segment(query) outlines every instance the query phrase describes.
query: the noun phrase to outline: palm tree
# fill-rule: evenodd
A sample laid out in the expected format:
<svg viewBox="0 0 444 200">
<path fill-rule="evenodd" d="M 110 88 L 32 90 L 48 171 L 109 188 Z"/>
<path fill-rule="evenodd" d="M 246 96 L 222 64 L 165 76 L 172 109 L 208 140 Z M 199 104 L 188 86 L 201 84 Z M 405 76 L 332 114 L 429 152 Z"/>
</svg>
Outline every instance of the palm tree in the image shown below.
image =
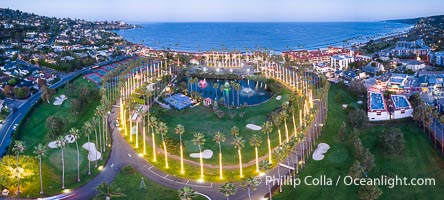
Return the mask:
<svg viewBox="0 0 444 200">
<path fill-rule="evenodd" d="M 250 177 L 249 177 L 240 183 L 241 187 L 244 187 L 242 188 L 247 189 L 248 193 L 249 200 L 251 200 L 251 190 L 256 190 L 259 184 L 260 184 L 257 179 Z"/>
<path fill-rule="evenodd" d="M 180 124 L 178 124 L 175 129 L 175 133 L 179 135 L 180 141 L 180 148 L 181 164 L 181 173 L 184 174 L 183 159 L 183 151 L 182 138 L 182 134 L 186 133 L 185 132 L 184 126 Z"/>
<path fill-rule="evenodd" d="M 239 128 L 235 126 L 233 126 L 230 131 L 232 136 L 236 138 L 237 136 L 238 138 L 239 132 Z"/>
<path fill-rule="evenodd" d="M 84 132 L 84 133 L 87 137 L 88 147 L 89 150 L 90 148 L 90 136 L 92 132 L 92 125 L 90 121 L 86 121 L 83 126 Z M 88 159 L 88 175 L 91 175 L 90 164 L 90 159 Z"/>
<path fill-rule="evenodd" d="M 215 82 L 213 85 L 213 89 L 215 90 L 216 97 L 216 101 L 218 99 L 217 90 L 219 87 L 219 83 Z"/>
<path fill-rule="evenodd" d="M 274 115 L 272 115 L 273 124 L 275 125 L 278 131 L 279 143 L 280 146 L 282 144 L 282 140 L 280 126 L 282 122 L 281 117 L 280 115 L 276 114 Z"/>
<path fill-rule="evenodd" d="M 241 87 L 240 83 L 236 83 L 235 82 L 234 87 L 237 92 L 237 106 L 239 107 L 240 106 L 239 101 L 239 95 Z"/>
<path fill-rule="evenodd" d="M 234 90 L 235 92 L 234 88 L 235 82 L 233 81 L 231 81 L 230 84 L 232 91 L 232 104 L 234 108 L 234 100 L 235 102 L 234 97 Z"/>
<path fill-rule="evenodd" d="M 270 165 L 272 163 L 271 150 L 271 142 L 270 140 L 269 133 L 273 132 L 272 131 L 272 126 L 270 122 L 268 121 L 266 121 L 262 126 L 262 133 L 266 134 L 267 136 L 268 147 L 269 155 L 269 161 Z"/>
<path fill-rule="evenodd" d="M 97 186 L 96 189 L 98 193 L 95 198 L 96 199 L 101 199 L 106 198 L 104 199 L 109 200 L 112 198 L 117 197 L 125 197 L 126 195 L 121 190 L 121 188 L 119 188 L 112 184 L 109 184 L 109 185 L 104 182 L 103 182 Z"/>
<path fill-rule="evenodd" d="M 192 187 L 188 186 L 184 187 L 183 187 L 178 190 L 180 200 L 193 200 L 191 199 L 197 197 L 197 193 L 196 192 Z"/>
<path fill-rule="evenodd" d="M 80 137 L 79 130 L 75 128 L 72 128 L 69 130 L 69 134 L 73 136 L 75 138 L 75 142 L 77 151 L 77 162 L 78 174 L 77 181 L 80 182 L 80 156 L 78 144 L 78 140 Z"/>
<path fill-rule="evenodd" d="M 226 139 L 224 135 L 224 134 L 219 131 L 217 131 L 214 136 L 213 140 L 217 142 L 219 147 L 219 167 L 220 179 L 223 179 L 222 166 L 222 159 L 221 144 L 223 141 L 224 143 Z"/>
<path fill-rule="evenodd" d="M 262 142 L 261 136 L 260 138 L 257 134 L 254 134 L 250 139 L 250 145 L 255 148 L 256 162 L 256 172 L 259 172 L 258 150 L 258 146 L 259 148 Z"/>
<path fill-rule="evenodd" d="M 265 171 L 265 174 L 269 174 L 268 173 L 272 166 L 272 164 L 270 164 L 268 160 L 263 160 L 259 163 L 259 167 L 261 171 Z M 271 183 L 266 183 L 266 185 L 268 185 L 269 192 L 270 198 L 270 200 L 272 200 Z"/>
<path fill-rule="evenodd" d="M 36 145 L 38 146 L 34 146 L 34 152 L 32 153 L 36 154 L 39 160 L 39 168 L 40 186 L 40 194 L 44 194 L 42 182 L 42 157 L 45 155 L 46 151 L 46 147 L 44 145 L 40 144 Z"/>
<path fill-rule="evenodd" d="M 98 154 L 97 154 L 99 150 L 98 147 L 98 142 L 97 127 L 98 123 L 99 123 L 97 118 L 93 118 L 91 122 L 92 122 L 91 125 L 92 123 L 92 127 L 94 127 L 95 139 L 95 145 L 97 149 L 97 150 L 95 154 L 95 166 L 97 169 L 98 159 Z"/>
<path fill-rule="evenodd" d="M 237 191 L 237 190 L 236 186 L 232 183 L 227 183 L 223 184 L 223 185 L 219 187 L 219 191 L 222 195 L 226 197 L 227 200 L 229 200 L 229 197 L 235 195 Z"/>
<path fill-rule="evenodd" d="M 203 181 L 204 176 L 203 171 L 203 164 L 202 153 L 201 146 L 204 145 L 205 141 L 204 135 L 202 133 L 198 132 L 199 133 L 194 134 L 193 143 L 198 146 L 199 150 L 200 158 L 200 171 L 201 173 L 200 177 Z"/>
<path fill-rule="evenodd" d="M 16 140 L 14 143 L 13 149 L 12 150 L 16 155 L 16 170 L 18 183 L 18 187 L 17 194 L 20 194 L 20 178 L 19 161 L 19 157 L 20 153 L 23 153 L 25 149 L 25 146 L 23 141 Z"/>
<path fill-rule="evenodd" d="M 286 142 L 290 141 L 289 140 L 289 135 L 287 123 L 286 121 L 288 117 L 288 115 L 286 111 L 286 108 L 285 110 L 283 106 L 283 110 L 279 113 L 280 117 L 283 121 L 285 129 L 286 135 Z M 287 105 L 285 102 L 283 105 Z"/>
<path fill-rule="evenodd" d="M 432 124 L 434 121 L 434 145 L 436 149 L 436 145 L 437 137 L 436 139 L 437 133 L 437 126 L 439 114 L 438 113 L 435 109 L 432 113 Z"/>
<path fill-rule="evenodd" d="M 165 139 L 165 135 L 166 135 L 168 131 L 168 127 L 167 127 L 166 123 L 162 122 L 159 122 L 157 128 L 157 133 L 161 135 L 162 139 L 163 146 L 164 150 L 165 163 L 165 167 L 168 168 L 169 168 L 168 161 L 168 154 Z"/>
<path fill-rule="evenodd" d="M 66 145 L 66 142 L 64 137 L 62 136 L 60 136 L 56 139 L 57 147 L 61 149 L 61 153 L 62 169 L 62 190 L 66 189 L 65 188 L 64 181 L 64 149 Z"/>
<path fill-rule="evenodd" d="M 444 116 L 440 116 L 439 119 L 438 119 L 441 126 L 441 151 L 443 157 L 444 155 L 444 126 L 443 128 L 444 124 Z"/>
<path fill-rule="evenodd" d="M 156 151 L 155 138 L 155 134 L 154 129 L 158 130 L 157 129 L 157 124 L 158 126 L 157 118 L 153 116 L 152 115 L 149 119 L 149 127 L 151 127 L 152 141 L 153 145 L 152 143 L 153 153 L 153 161 L 155 162 L 157 161 L 156 156 Z"/>
<path fill-rule="evenodd" d="M 273 152 L 273 153 L 276 159 L 277 163 L 278 171 L 278 175 L 279 179 L 281 179 L 280 171 L 280 167 L 279 163 L 283 160 L 284 156 L 284 152 L 282 148 L 283 147 L 280 147 L 276 149 Z M 282 189 L 281 184 L 279 184 L 280 192 L 282 192 Z M 280 180 L 278 181 L 280 182 Z"/>
<path fill-rule="evenodd" d="M 240 173 L 240 177 L 243 177 L 242 164 L 242 158 L 241 151 L 243 147 L 244 149 L 244 142 L 246 141 L 242 140 L 242 137 L 239 137 L 235 136 L 235 138 L 234 138 L 232 143 L 237 150 L 238 150 L 239 166 Z"/>
</svg>

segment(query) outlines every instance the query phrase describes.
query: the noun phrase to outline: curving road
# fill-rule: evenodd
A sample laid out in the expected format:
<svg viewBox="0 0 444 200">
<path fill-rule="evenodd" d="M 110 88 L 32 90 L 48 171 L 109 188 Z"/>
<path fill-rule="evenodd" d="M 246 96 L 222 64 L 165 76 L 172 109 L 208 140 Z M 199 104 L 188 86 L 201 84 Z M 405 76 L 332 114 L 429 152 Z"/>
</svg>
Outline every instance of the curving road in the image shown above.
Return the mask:
<svg viewBox="0 0 444 200">
<path fill-rule="evenodd" d="M 22 119 L 23 119 L 33 106 L 35 104 L 40 100 L 41 92 L 39 91 L 31 96 L 27 101 L 17 108 L 17 110 L 8 117 L 3 126 L 0 130 L 0 157 L 6 154 L 12 140 L 13 132 L 14 132 L 13 128 L 14 124 L 19 124 Z M 78 76 L 86 72 L 90 71 L 90 68 L 84 68 L 84 69 L 73 72 L 62 77 L 60 81 L 48 87 L 52 89 L 56 89 L 62 86 L 67 82 L 72 80 Z"/>
</svg>

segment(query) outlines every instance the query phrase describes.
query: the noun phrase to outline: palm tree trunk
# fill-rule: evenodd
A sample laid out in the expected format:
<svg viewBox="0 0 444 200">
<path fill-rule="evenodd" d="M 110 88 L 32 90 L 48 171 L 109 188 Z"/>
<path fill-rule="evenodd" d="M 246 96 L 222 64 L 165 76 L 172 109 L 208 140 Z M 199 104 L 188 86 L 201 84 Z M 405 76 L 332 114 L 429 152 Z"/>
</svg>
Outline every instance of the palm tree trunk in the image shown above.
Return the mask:
<svg viewBox="0 0 444 200">
<path fill-rule="evenodd" d="M 270 165 L 272 162 L 272 158 L 271 155 L 272 157 L 271 152 L 271 143 L 268 132 L 267 135 L 267 139 L 269 154 L 269 161 Z"/>
<path fill-rule="evenodd" d="M 181 171 L 182 175 L 184 173 L 183 162 L 183 152 L 182 139 L 181 134 L 179 134 L 180 140 L 180 151 L 181 161 L 180 159 L 181 165 Z"/>
<path fill-rule="evenodd" d="M 222 164 L 222 155 L 220 141 L 218 142 L 219 148 L 219 167 L 220 179 L 223 179 Z"/>
<path fill-rule="evenodd" d="M 155 139 L 155 135 L 153 129 L 151 133 L 152 133 L 152 140 L 153 146 L 152 144 L 153 152 L 153 161 L 156 162 L 157 161 L 156 156 L 156 152 Z"/>
<path fill-rule="evenodd" d="M 95 145 L 96 147 L 97 148 L 98 145 L 98 138 L 97 131 L 96 127 L 94 127 L 95 137 Z M 96 158 L 95 161 L 95 168 L 97 168 L 98 164 L 98 153 L 97 155 L 98 149 L 97 149 L 96 150 L 95 157 Z"/>
<path fill-rule="evenodd" d="M 203 161 L 201 147 L 202 146 L 198 145 L 200 158 L 200 170 L 201 174 L 200 178 L 203 179 L 204 178 L 203 171 Z"/>
<path fill-rule="evenodd" d="M 20 191 L 20 178 L 19 163 L 18 165 L 19 159 L 19 153 L 17 153 L 16 156 L 16 165 L 17 169 L 16 169 L 18 181 L 18 187 L 17 194 L 18 194 L 22 193 Z"/>
<path fill-rule="evenodd" d="M 62 156 L 61 158 L 62 164 L 62 190 L 66 189 L 65 188 L 64 181 L 64 176 L 65 172 L 64 167 L 64 152 L 62 148 L 61 152 Z"/>
<path fill-rule="evenodd" d="M 251 200 L 251 190 L 249 186 L 248 188 L 248 194 L 249 200 Z"/>
<path fill-rule="evenodd" d="M 164 137 L 163 133 L 162 135 L 161 133 L 162 139 L 164 150 L 165 164 L 166 168 L 169 168 L 168 161 L 168 155 L 167 151 L 166 144 Z"/>
<path fill-rule="evenodd" d="M 78 144 L 77 139 L 77 137 L 75 143 L 76 143 L 77 155 L 77 163 L 78 173 L 77 182 L 80 182 L 80 156 Z"/>
<path fill-rule="evenodd" d="M 42 179 L 42 157 L 43 156 L 39 155 L 39 174 L 40 178 L 39 176 L 40 180 L 40 194 L 44 194 L 43 190 Z"/>
<path fill-rule="evenodd" d="M 238 149 L 239 163 L 240 176 L 242 179 L 243 175 L 242 162 L 241 150 L 239 149 Z"/>
<path fill-rule="evenodd" d="M 271 184 L 267 184 L 268 186 L 269 194 L 270 200 L 272 200 L 272 195 L 271 188 Z"/>
<path fill-rule="evenodd" d="M 91 163 L 89 157 L 88 159 L 88 175 L 91 175 L 90 167 L 91 169 L 90 164 Z M 87 136 L 88 144 L 88 148 L 90 151 L 90 138 L 89 133 L 90 133 L 89 131 Z"/>
</svg>

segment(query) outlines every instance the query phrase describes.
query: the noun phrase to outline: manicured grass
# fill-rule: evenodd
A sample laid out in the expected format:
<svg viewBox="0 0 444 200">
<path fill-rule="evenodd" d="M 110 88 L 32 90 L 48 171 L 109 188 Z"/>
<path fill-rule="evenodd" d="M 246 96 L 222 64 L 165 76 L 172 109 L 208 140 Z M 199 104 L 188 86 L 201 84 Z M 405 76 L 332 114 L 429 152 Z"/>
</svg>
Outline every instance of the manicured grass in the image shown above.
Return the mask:
<svg viewBox="0 0 444 200">
<path fill-rule="evenodd" d="M 131 174 L 126 174 L 121 170 L 116 177 L 113 182 L 117 187 L 121 188 L 123 193 L 126 194 L 126 197 L 116 198 L 117 199 L 127 199 L 150 200 L 162 200 L 166 199 L 175 200 L 175 199 L 179 200 L 178 191 L 173 189 L 168 188 L 158 184 L 145 177 L 144 176 L 144 180 L 147 190 L 143 191 L 139 190 L 141 182 L 143 175 L 138 172 L 135 172 Z M 207 198 L 200 196 L 192 199 L 199 200 L 203 200 Z"/>
<path fill-rule="evenodd" d="M 40 102 L 28 115 L 21 124 L 16 134 L 15 139 L 25 141 L 26 150 L 24 154 L 33 156 L 34 146 L 41 143 L 47 147 L 47 152 L 42 162 L 43 176 L 43 184 L 46 195 L 53 195 L 61 192 L 62 169 L 61 164 L 61 153 L 60 149 L 50 149 L 46 145 L 53 140 L 48 135 L 45 125 L 46 119 L 50 116 L 57 116 L 66 119 L 67 126 L 65 127 L 66 133 L 72 126 L 80 130 L 81 137 L 78 142 L 80 151 L 80 166 L 81 182 L 76 182 L 77 174 L 77 153 L 75 143 L 67 145 L 64 151 L 65 155 L 65 188 L 72 189 L 82 185 L 100 172 L 94 168 L 94 162 L 91 163 L 91 176 L 87 175 L 88 167 L 87 154 L 89 153 L 80 146 L 87 142 L 87 137 L 83 135 L 82 127 L 85 121 L 90 120 L 94 114 L 96 106 L 99 104 L 99 101 L 95 101 L 87 106 L 84 112 L 79 115 L 72 114 L 70 102 L 71 97 L 60 106 L 55 106 L 44 102 Z M 22 196 L 39 197 L 39 181 L 30 184 L 24 187 Z M 96 85 L 89 82 L 82 77 L 74 80 L 71 85 L 85 85 L 94 89 Z M 106 151 L 103 155 L 103 160 L 99 161 L 98 165 L 104 165 L 110 151 Z M 57 91 L 54 97 L 63 94 L 67 95 L 64 87 Z M 90 137 L 91 142 L 95 142 L 94 133 Z"/>
<path fill-rule="evenodd" d="M 213 136 L 217 130 L 225 134 L 227 140 L 221 144 L 223 155 L 223 163 L 228 164 L 238 164 L 237 151 L 231 143 L 233 139 L 229 130 L 234 126 L 238 126 L 240 132 L 239 136 L 245 140 L 245 147 L 242 149 L 243 161 L 247 162 L 255 159 L 254 148 L 248 143 L 253 134 L 258 134 L 262 139 L 262 143 L 258 150 L 260 157 L 268 153 L 266 135 L 259 131 L 254 131 L 246 128 L 246 124 L 255 124 L 261 126 L 267 119 L 271 112 L 279 107 L 290 99 L 291 91 L 283 88 L 282 93 L 276 95 L 282 95 L 282 98 L 279 102 L 274 96 L 267 102 L 260 105 L 238 109 L 234 109 L 228 110 L 221 107 L 219 108 L 225 112 L 224 118 L 219 119 L 213 111 L 211 107 L 199 106 L 179 111 L 172 109 L 166 112 L 159 111 L 160 107 L 155 105 L 156 115 L 159 119 L 167 124 L 169 129 L 167 136 L 179 141 L 179 136 L 175 134 L 174 130 L 177 124 L 182 124 L 185 128 L 185 132 L 182 136 L 184 143 L 184 154 L 187 159 L 198 161 L 198 159 L 189 157 L 189 154 L 198 152 L 198 147 L 192 143 L 194 133 L 200 132 L 205 135 L 206 143 L 202 146 L 202 150 L 209 149 L 214 152 L 213 158 L 204 161 L 207 163 L 218 164 L 218 159 L 217 155 L 219 151 L 217 143 L 213 140 Z M 279 142 L 277 130 L 273 125 L 273 132 L 269 134 L 273 147 L 277 146 Z M 292 136 L 293 132 L 293 125 L 291 112 L 287 120 L 289 135 Z M 282 140 L 285 141 L 285 129 L 282 122 L 281 128 Z M 295 116 L 296 124 L 299 124 L 299 117 L 296 111 Z M 156 140 L 157 144 L 161 144 L 160 135 Z M 230 115 L 234 116 L 232 119 Z"/>
<path fill-rule="evenodd" d="M 389 123 L 382 125 L 374 125 L 366 128 L 360 129 L 360 137 L 364 146 L 368 148 L 375 156 L 376 167 L 369 173 L 369 177 L 379 177 L 382 175 L 398 175 L 399 177 L 416 178 L 424 177 L 436 179 L 436 186 L 396 186 L 391 189 L 386 186 L 379 186 L 383 190 L 383 194 L 379 199 L 441 199 L 444 188 L 444 174 L 442 170 L 444 167 L 444 161 L 432 147 L 420 129 L 412 122 L 409 123 L 393 125 Z M 353 148 L 349 140 L 342 142 L 339 138 L 337 133 L 341 123 L 346 119 L 346 113 L 341 107 L 342 104 L 349 104 L 357 101 L 349 93 L 332 85 L 329 94 L 329 108 L 328 119 L 319 142 L 326 142 L 331 146 L 324 160 L 320 161 L 315 161 L 310 159 L 299 177 L 303 180 L 307 176 L 319 177 L 322 175 L 333 179 L 333 186 L 322 186 L 306 185 L 303 183 L 295 188 L 291 187 L 284 187 L 284 192 L 279 194 L 275 192 L 274 199 L 332 199 L 358 199 L 358 194 L 359 186 L 347 186 L 340 182 L 338 186 L 334 186 L 336 180 L 339 176 L 343 177 L 347 175 L 351 166 L 354 161 Z M 406 142 L 406 150 L 402 155 L 395 157 L 386 155 L 377 145 L 377 139 L 384 129 L 389 127 L 395 127 L 399 128 L 403 131 Z M 342 98 L 338 100 L 334 98 L 336 94 L 341 94 Z"/>
</svg>

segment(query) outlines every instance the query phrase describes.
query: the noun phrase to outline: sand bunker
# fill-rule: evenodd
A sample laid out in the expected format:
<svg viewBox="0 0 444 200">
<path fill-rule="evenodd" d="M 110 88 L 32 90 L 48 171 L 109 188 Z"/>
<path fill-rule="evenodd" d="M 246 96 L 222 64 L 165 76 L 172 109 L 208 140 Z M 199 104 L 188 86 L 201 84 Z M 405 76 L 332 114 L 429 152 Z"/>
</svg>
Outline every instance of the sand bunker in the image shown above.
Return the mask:
<svg viewBox="0 0 444 200">
<path fill-rule="evenodd" d="M 247 124 L 246 127 L 252 130 L 256 130 L 257 131 L 262 129 L 262 127 L 254 124 Z"/>
<path fill-rule="evenodd" d="M 282 96 L 280 95 L 276 97 L 276 100 L 280 101 L 282 98 Z"/>
<path fill-rule="evenodd" d="M 202 153 L 202 158 L 207 159 L 208 159 L 212 158 L 213 154 L 212 150 L 204 150 Z M 198 153 L 191 153 L 190 156 L 192 158 L 200 158 L 200 154 Z"/>
<path fill-rule="evenodd" d="M 324 155 L 322 154 L 325 154 L 328 150 L 331 147 L 327 144 L 325 143 L 321 143 L 317 145 L 319 146 L 318 147 L 314 152 L 312 156 L 313 160 L 318 160 L 316 161 L 322 160 L 324 159 Z"/>
<path fill-rule="evenodd" d="M 53 105 L 58 105 L 56 106 L 62 105 L 65 100 L 67 100 L 67 97 L 66 96 L 62 94 L 62 95 L 59 96 L 61 97 L 55 97 L 55 101 L 54 101 Z"/>
<path fill-rule="evenodd" d="M 101 159 L 102 155 L 100 152 L 98 152 L 94 143 L 90 142 L 88 144 L 88 142 L 84 144 L 83 143 L 82 148 L 86 149 L 89 153 L 88 154 L 88 160 L 91 161 L 95 161 Z"/>
</svg>

